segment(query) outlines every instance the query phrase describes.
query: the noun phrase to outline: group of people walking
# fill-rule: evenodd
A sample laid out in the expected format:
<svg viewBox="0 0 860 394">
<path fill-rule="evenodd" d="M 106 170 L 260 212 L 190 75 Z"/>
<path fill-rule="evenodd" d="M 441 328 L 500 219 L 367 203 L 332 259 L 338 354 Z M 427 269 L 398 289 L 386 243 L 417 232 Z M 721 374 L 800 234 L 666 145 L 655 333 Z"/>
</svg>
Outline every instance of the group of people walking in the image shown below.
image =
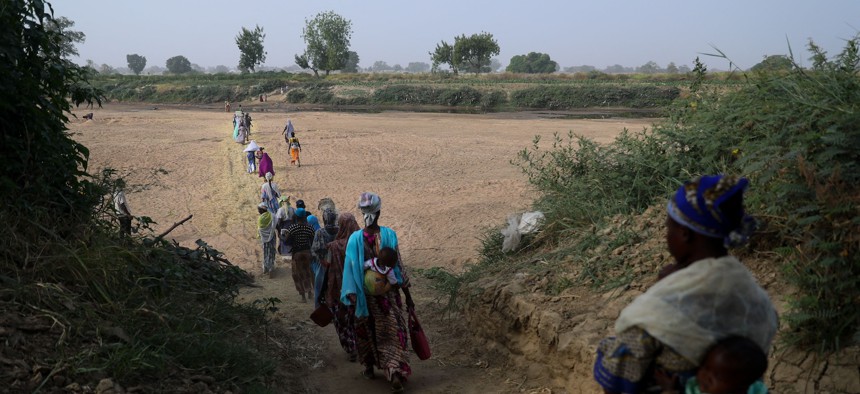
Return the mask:
<svg viewBox="0 0 860 394">
<path fill-rule="evenodd" d="M 767 294 L 750 272 L 728 249 L 746 243 L 757 222 L 744 212 L 743 195 L 750 182 L 740 177 L 717 175 L 700 177 L 681 186 L 667 204 L 667 247 L 675 262 L 661 270 L 656 283 L 621 312 L 615 324 L 616 336 L 603 339 L 597 348 L 594 377 L 607 393 L 671 392 L 724 394 L 768 392 L 762 381 L 767 365 L 767 356 L 778 327 L 777 313 Z M 257 226 L 263 250 L 263 273 L 272 275 L 277 254 L 291 256 L 292 279 L 303 302 L 313 300 L 314 308 L 327 308 L 347 359 L 362 363 L 361 376 L 372 380 L 381 371 L 395 392 L 401 392 L 412 371 L 409 362 L 410 325 L 406 314 L 415 312 L 409 278 L 402 261 L 396 231 L 379 225 L 382 207 L 380 195 L 367 192 L 360 195 L 356 206 L 362 217 L 361 226 L 352 213 L 338 211 L 332 200 L 323 198 L 317 206 L 322 222 L 298 199 L 292 207 L 289 196 L 282 195 L 275 182 L 271 158 L 252 140 L 249 147 L 249 169 L 252 173 L 252 151 L 261 159 L 257 173 L 266 179 L 261 186 Z M 298 140 L 291 122 L 282 131 L 291 151 L 291 164 L 300 165 Z"/>
<path fill-rule="evenodd" d="M 361 376 L 374 380 L 378 371 L 389 381 L 393 392 L 402 392 L 407 378 L 410 374 L 408 339 L 410 335 L 406 312 L 414 313 L 414 303 L 409 290 L 410 281 L 402 262 L 396 233 L 393 229 L 379 225 L 382 203 L 377 194 L 367 192 L 360 194 L 357 209 L 361 212 L 363 229 L 352 213 L 339 211 L 331 198 L 322 199 L 317 206 L 322 222 L 309 209 L 303 200 L 296 200 L 293 208 L 290 196 L 282 193 L 275 181 L 271 157 L 253 140 L 245 149 L 248 155 L 248 171 L 257 173 L 264 178 L 260 191 L 260 201 L 257 207 L 257 228 L 263 252 L 262 273 L 273 276 L 278 255 L 289 256 L 293 283 L 303 303 L 313 300 L 314 308 L 328 308 L 342 348 L 348 360 L 362 364 Z M 289 120 L 283 132 L 291 152 L 291 163 L 300 167 L 299 153 L 301 149 L 292 124 Z M 259 158 L 259 166 L 254 165 Z"/>
<path fill-rule="evenodd" d="M 247 144 L 250 139 L 252 119 L 249 113 L 243 112 L 240 105 L 240 109 L 235 112 L 233 116 L 233 139 L 240 144 Z"/>
<path fill-rule="evenodd" d="M 297 200 L 295 209 L 291 206 L 289 197 L 279 197 L 280 205 L 274 213 L 268 201 L 278 189 L 267 177 L 267 182 L 263 184 L 262 201 L 259 206 L 258 226 L 263 247 L 263 272 L 269 274 L 273 271 L 275 251 L 291 254 L 292 279 L 303 302 L 313 298 L 315 307 L 329 308 L 341 346 L 349 361 L 358 361 L 363 365 L 362 376 L 373 380 L 378 369 L 390 383 L 394 392 L 401 392 L 410 373 L 408 340 L 409 330 L 405 312 L 414 308 L 408 276 L 402 262 L 396 233 L 393 229 L 379 225 L 382 205 L 381 198 L 373 193 L 361 193 L 357 206 L 362 215 L 364 225 L 363 229 L 352 213 L 338 211 L 332 201 L 325 198 L 317 207 L 322 210 L 322 225 L 308 211 L 303 200 Z M 275 232 L 280 237 L 279 246 L 275 246 Z"/>
</svg>

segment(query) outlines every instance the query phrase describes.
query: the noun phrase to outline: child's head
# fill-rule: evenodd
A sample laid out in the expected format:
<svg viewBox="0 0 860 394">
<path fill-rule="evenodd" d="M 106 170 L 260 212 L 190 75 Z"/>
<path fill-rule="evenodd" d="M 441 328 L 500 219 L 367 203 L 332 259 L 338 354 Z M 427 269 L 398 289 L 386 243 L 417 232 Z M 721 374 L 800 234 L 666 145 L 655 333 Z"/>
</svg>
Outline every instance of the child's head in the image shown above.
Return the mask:
<svg viewBox="0 0 860 394">
<path fill-rule="evenodd" d="M 392 268 L 396 265 L 397 261 L 397 255 L 396 251 L 392 248 L 388 247 L 383 247 L 385 248 L 381 248 L 378 257 L 378 262 L 382 265 L 387 267 Z"/>
<path fill-rule="evenodd" d="M 763 376 L 767 368 L 768 361 L 765 354 L 756 343 L 746 338 L 735 336 L 722 339 L 708 351 L 698 371 L 696 376 L 701 392 L 706 392 L 710 394 L 723 394 L 746 393 L 750 385 Z"/>
</svg>

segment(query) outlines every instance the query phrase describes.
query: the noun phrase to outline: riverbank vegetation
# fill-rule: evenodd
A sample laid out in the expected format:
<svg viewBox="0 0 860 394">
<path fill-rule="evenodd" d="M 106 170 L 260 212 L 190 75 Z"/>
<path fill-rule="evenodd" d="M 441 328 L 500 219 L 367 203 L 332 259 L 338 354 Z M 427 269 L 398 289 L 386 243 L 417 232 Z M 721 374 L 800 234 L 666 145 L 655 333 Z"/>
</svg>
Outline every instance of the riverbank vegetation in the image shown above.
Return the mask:
<svg viewBox="0 0 860 394">
<path fill-rule="evenodd" d="M 573 286 L 588 286 L 600 290 L 629 286 L 634 279 L 657 273 L 652 266 L 643 269 L 632 261 L 658 261 L 664 247 L 642 248 L 651 239 L 663 237 L 651 227 L 658 226 L 664 200 L 684 181 L 701 174 L 718 173 L 742 174 L 752 181 L 747 203 L 749 213 L 759 218 L 761 228 L 751 247 L 734 252 L 766 261 L 781 272 L 781 280 L 792 289 L 785 297 L 789 309 L 782 316 L 782 338 L 791 344 L 814 350 L 832 351 L 854 343 L 860 316 L 860 241 L 856 230 L 860 224 L 860 121 L 860 59 L 857 37 L 848 41 L 843 51 L 831 58 L 813 43 L 808 44 L 813 66 L 803 69 L 795 63 L 788 72 L 761 70 L 742 74 L 742 83 L 728 90 L 707 83 L 706 69 L 698 63 L 686 93 L 667 108 L 667 118 L 650 129 L 623 131 L 612 144 L 602 145 L 573 132 L 558 135 L 551 141 L 534 140 L 534 145 L 521 151 L 512 163 L 520 167 L 541 196 L 533 206 L 547 215 L 543 233 L 527 239 L 519 253 L 500 254 L 501 237 L 492 230 L 484 237 L 484 260 L 458 276 L 437 271 L 430 272 L 452 296 L 479 278 L 494 274 L 509 275 L 522 270 L 538 270 L 552 283 L 546 287 L 556 293 Z"/>
<path fill-rule="evenodd" d="M 267 326 L 269 315 L 277 306 L 277 299 L 248 304 L 237 304 L 238 287 L 250 283 L 248 274 L 228 262 L 218 251 L 199 240 L 194 248 L 183 247 L 147 230 L 148 218 L 141 218 L 138 235 L 119 234 L 111 195 L 120 186 L 114 172 L 88 173 L 89 150 L 73 140 L 65 128 L 72 105 L 100 105 L 105 94 L 91 85 L 88 72 L 62 57 L 62 36 L 50 27 L 54 22 L 49 5 L 40 0 L 14 1 L 0 7 L 0 37 L 6 46 L 0 61 L 3 88 L 0 92 L 0 115 L 5 126 L 0 151 L 8 161 L 0 172 L 0 281 L 0 337 L 5 342 L 0 351 L 0 386 L 11 392 L 70 391 L 122 392 L 116 381 L 144 392 L 252 391 L 272 386 L 276 366 L 266 341 L 274 334 Z"/>
<path fill-rule="evenodd" d="M 201 104 L 230 102 L 255 101 L 263 94 L 277 96 L 278 100 L 296 104 L 306 103 L 332 107 L 345 106 L 437 105 L 451 107 L 466 107 L 482 111 L 501 111 L 523 109 L 563 109 L 597 107 L 664 108 L 674 99 L 684 94 L 692 74 L 606 74 L 598 72 L 570 74 L 493 74 L 401 73 L 333 74 L 321 79 L 305 73 L 260 72 L 248 74 L 194 74 L 147 76 L 123 75 L 93 75 L 92 84 L 102 90 L 109 101 Z M 701 78 L 702 83 L 720 87 L 733 87 L 742 81 L 736 74 L 722 73 Z"/>
</svg>

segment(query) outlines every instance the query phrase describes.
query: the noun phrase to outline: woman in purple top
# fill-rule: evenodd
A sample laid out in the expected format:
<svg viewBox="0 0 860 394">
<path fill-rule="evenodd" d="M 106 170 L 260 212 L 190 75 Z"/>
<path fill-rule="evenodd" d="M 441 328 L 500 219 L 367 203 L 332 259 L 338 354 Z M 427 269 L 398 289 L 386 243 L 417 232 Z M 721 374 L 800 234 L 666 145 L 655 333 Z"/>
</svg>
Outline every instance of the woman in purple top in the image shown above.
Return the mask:
<svg viewBox="0 0 860 394">
<path fill-rule="evenodd" d="M 258 167 L 259 177 L 264 177 L 267 172 L 271 172 L 274 175 L 273 163 L 269 155 L 265 152 L 263 147 L 260 147 L 258 151 L 262 153 L 260 158 Z"/>
</svg>

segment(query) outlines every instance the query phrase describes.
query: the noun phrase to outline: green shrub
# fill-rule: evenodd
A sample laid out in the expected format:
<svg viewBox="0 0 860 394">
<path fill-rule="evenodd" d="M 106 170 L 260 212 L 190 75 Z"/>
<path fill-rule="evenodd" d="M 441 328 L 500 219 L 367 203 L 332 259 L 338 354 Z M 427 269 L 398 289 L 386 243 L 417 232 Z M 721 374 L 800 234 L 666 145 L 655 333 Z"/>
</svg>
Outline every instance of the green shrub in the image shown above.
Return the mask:
<svg viewBox="0 0 860 394">
<path fill-rule="evenodd" d="M 429 86 L 389 85 L 376 90 L 373 96 L 373 102 L 383 104 L 412 104 L 421 105 L 436 104 L 438 101 L 438 92 Z"/>
<path fill-rule="evenodd" d="M 481 98 L 480 103 L 481 108 L 487 110 L 499 107 L 507 102 L 507 95 L 504 91 L 494 90 L 487 93 L 483 94 Z"/>
<path fill-rule="evenodd" d="M 617 214 L 639 213 L 647 206 L 665 198 L 683 181 L 707 173 L 730 173 L 747 175 L 753 183 L 746 202 L 750 213 L 767 219 L 768 231 L 759 236 L 757 247 L 771 249 L 784 259 L 782 266 L 786 280 L 799 291 L 789 299 L 791 308 L 783 317 L 790 327 L 784 336 L 795 343 L 825 350 L 839 349 L 855 335 L 860 318 L 860 225 L 860 105 L 860 53 L 856 36 L 839 55 L 829 61 L 820 49 L 811 43 L 813 66 L 808 70 L 798 67 L 784 73 L 754 73 L 738 90 L 725 91 L 703 83 L 706 69 L 697 61 L 689 96 L 675 101 L 668 110 L 669 120 L 648 131 L 621 133 L 612 144 L 602 145 L 569 132 L 567 139 L 556 135 L 549 150 L 541 147 L 537 137 L 532 147 L 522 150 L 516 162 L 542 194 L 535 206 L 547 214 L 547 239 L 555 239 Z M 573 87 L 559 87 L 542 96 L 536 89 L 517 95 L 520 104 L 555 107 L 573 100 Z M 600 88 L 600 92 L 628 93 Z"/>
<path fill-rule="evenodd" d="M 309 103 L 320 104 L 330 104 L 334 99 L 334 95 L 331 90 L 331 86 L 323 84 L 316 84 L 314 85 L 310 85 L 305 88 L 306 92 L 305 102 Z"/>
<path fill-rule="evenodd" d="M 480 104 L 482 96 L 481 93 L 474 88 L 467 86 L 437 88 L 427 85 L 390 85 L 379 88 L 375 91 L 373 97 L 373 102 L 381 104 L 401 104 L 424 105 L 465 106 L 474 106 Z"/>
<path fill-rule="evenodd" d="M 156 76 L 100 75 L 93 79 L 93 85 L 104 90 L 107 98 L 113 100 L 128 101 L 207 103 L 253 99 L 262 94 L 277 90 L 285 85 L 295 84 L 292 74 L 282 73 L 257 73 L 253 74 L 192 74 Z M 160 91 L 154 86 L 161 86 Z"/>
<path fill-rule="evenodd" d="M 481 100 L 481 94 L 476 89 L 466 86 L 457 88 L 443 89 L 438 92 L 438 103 L 443 105 L 452 106 L 471 106 L 478 105 Z"/>
<path fill-rule="evenodd" d="M 798 66 L 787 72 L 773 73 L 754 73 L 749 83 L 736 92 L 721 96 L 700 95 L 691 97 L 696 106 L 685 105 L 677 123 L 665 129 L 683 143 L 689 155 L 705 155 L 728 163 L 740 173 L 750 175 L 754 184 L 749 203 L 768 219 L 769 238 L 763 241 L 785 259 L 783 276 L 800 292 L 789 299 L 791 308 L 783 317 L 790 327 L 785 337 L 800 344 L 826 349 L 834 349 L 844 345 L 856 332 L 860 316 L 860 238 L 856 230 L 860 221 L 860 108 L 860 58 L 857 37 L 848 41 L 844 50 L 830 61 L 814 43 L 810 43 L 813 65 L 807 71 Z M 717 150 L 708 140 L 723 140 L 722 148 Z"/>
<path fill-rule="evenodd" d="M 354 97 L 335 97 L 331 100 L 331 104 L 336 105 L 368 105 L 372 102 L 369 97 L 356 96 Z"/>
<path fill-rule="evenodd" d="M 511 95 L 511 103 L 515 106 L 523 108 L 562 109 L 597 107 L 622 107 L 641 108 L 662 107 L 666 106 L 679 96 L 680 90 L 674 87 L 662 87 L 651 85 L 645 85 L 626 87 L 614 85 L 564 85 L 562 86 L 538 86 L 514 91 Z"/>
<path fill-rule="evenodd" d="M 88 71 L 66 60 L 60 48 L 50 5 L 40 0 L 5 2 L 0 9 L 0 42 L 4 43 L 0 64 L 3 87 L 0 91 L 0 113 L 5 129 L 0 136 L 2 157 L 7 160 L 0 173 L 0 314 L 22 340 L 4 341 L 2 354 L 25 366 L 26 380 L 17 374 L 0 373 L 0 387 L 9 392 L 48 392 L 56 382 L 75 382 L 90 388 L 107 375 L 127 387 L 144 383 L 155 392 L 176 392 L 183 383 L 180 379 L 194 372 L 215 378 L 214 391 L 243 391 L 267 382 L 276 365 L 264 352 L 264 343 L 255 344 L 267 311 L 235 304 L 238 286 L 249 282 L 248 274 L 228 262 L 218 252 L 199 240 L 193 250 L 155 238 L 118 236 L 110 195 L 119 186 L 110 170 L 97 176 L 87 172 L 89 150 L 72 139 L 66 127 L 72 104 L 101 104 L 101 91 L 90 84 Z M 156 88 L 137 79 L 114 78 L 102 81 L 124 97 L 155 95 Z M 175 378 L 173 387 L 163 379 Z"/>
<path fill-rule="evenodd" d="M 307 97 L 307 92 L 303 89 L 299 88 L 297 89 L 292 89 L 288 91 L 287 96 L 287 101 L 290 103 L 300 103 L 305 102 Z"/>
</svg>

